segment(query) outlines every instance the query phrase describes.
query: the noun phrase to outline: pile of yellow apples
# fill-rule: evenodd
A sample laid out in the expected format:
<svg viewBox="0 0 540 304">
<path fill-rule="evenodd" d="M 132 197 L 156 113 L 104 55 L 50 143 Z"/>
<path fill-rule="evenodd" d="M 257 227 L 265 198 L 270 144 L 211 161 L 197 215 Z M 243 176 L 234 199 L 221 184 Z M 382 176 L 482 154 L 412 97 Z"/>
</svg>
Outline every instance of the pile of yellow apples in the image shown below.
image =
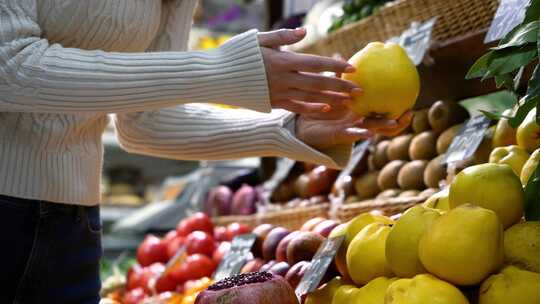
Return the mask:
<svg viewBox="0 0 540 304">
<path fill-rule="evenodd" d="M 307 296 L 305 303 L 362 304 L 422 304 L 426 303 L 449 304 L 477 303 L 482 304 L 540 304 L 540 221 L 524 221 L 524 186 L 535 170 L 540 159 L 540 126 L 536 125 L 534 109 L 516 131 L 503 118 L 496 127 L 493 142 L 495 147 L 490 156 L 490 162 L 469 167 L 458 173 L 447 188 L 435 194 L 424 203 L 411 208 L 396 220 L 374 213 L 362 213 L 346 224 L 338 226 L 331 232 L 330 237 L 345 236 L 344 244 L 336 256 L 335 263 L 341 275 Z"/>
</svg>

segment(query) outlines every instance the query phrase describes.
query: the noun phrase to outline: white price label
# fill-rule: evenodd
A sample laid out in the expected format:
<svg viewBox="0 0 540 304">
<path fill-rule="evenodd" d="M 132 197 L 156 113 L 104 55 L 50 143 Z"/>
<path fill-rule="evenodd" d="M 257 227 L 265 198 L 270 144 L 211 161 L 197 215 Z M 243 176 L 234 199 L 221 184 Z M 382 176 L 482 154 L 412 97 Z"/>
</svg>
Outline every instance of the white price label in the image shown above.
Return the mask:
<svg viewBox="0 0 540 304">
<path fill-rule="evenodd" d="M 482 115 L 480 115 L 472 118 L 464 125 L 452 142 L 447 152 L 443 163 L 447 164 L 467 159 L 474 155 L 474 154 L 480 145 L 490 124 L 490 119 Z"/>
<path fill-rule="evenodd" d="M 237 236 L 233 239 L 230 250 L 223 258 L 214 276 L 214 280 L 217 281 L 224 279 L 228 277 L 236 275 L 240 273 L 241 269 L 247 262 L 253 258 L 251 251 L 253 245 L 254 245 L 256 238 L 256 234 L 246 234 Z"/>
<path fill-rule="evenodd" d="M 531 4 L 530 0 L 501 0 L 494 18 L 486 36 L 484 42 L 488 43 L 502 39 L 507 34 L 511 31 L 524 20 L 527 8 Z"/>
<path fill-rule="evenodd" d="M 317 288 L 322 279 L 325 275 L 334 258 L 342 244 L 346 236 L 342 236 L 340 237 L 326 239 L 321 245 L 313 258 L 309 267 L 305 273 L 295 291 L 296 294 L 300 302 L 303 295 L 313 291 Z"/>
<path fill-rule="evenodd" d="M 434 17 L 422 23 L 416 22 L 412 23 L 410 28 L 404 31 L 400 37 L 399 43 L 407 52 L 409 56 L 415 65 L 419 65 L 423 60 L 425 55 L 429 49 L 431 45 L 432 32 L 438 17 Z"/>
</svg>

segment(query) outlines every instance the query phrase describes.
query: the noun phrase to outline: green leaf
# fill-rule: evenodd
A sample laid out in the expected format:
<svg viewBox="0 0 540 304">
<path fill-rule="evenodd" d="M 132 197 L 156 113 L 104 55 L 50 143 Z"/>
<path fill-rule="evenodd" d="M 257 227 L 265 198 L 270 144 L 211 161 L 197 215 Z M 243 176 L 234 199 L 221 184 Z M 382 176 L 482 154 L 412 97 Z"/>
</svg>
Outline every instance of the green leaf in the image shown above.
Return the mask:
<svg viewBox="0 0 540 304">
<path fill-rule="evenodd" d="M 505 74 L 503 75 L 499 75 L 494 77 L 496 84 L 497 88 L 501 88 L 501 86 L 504 86 L 507 90 L 512 91 L 514 88 L 514 79 L 511 74 Z"/>
<path fill-rule="evenodd" d="M 521 99 L 519 103 L 519 107 L 514 116 L 508 120 L 510 125 L 514 128 L 517 128 L 525 118 L 529 112 L 531 110 L 537 106 L 538 102 L 540 99 L 540 97 L 535 97 L 535 98 L 527 100 L 524 98 Z"/>
<path fill-rule="evenodd" d="M 536 169 L 525 188 L 525 217 L 527 221 L 536 221 L 540 220 L 540 164 Z"/>
<path fill-rule="evenodd" d="M 494 51 L 489 51 L 491 52 L 486 53 L 475 62 L 468 72 L 466 76 L 466 79 L 470 79 L 482 77 L 488 72 L 487 67 L 487 65 L 493 52 Z"/>
<path fill-rule="evenodd" d="M 526 94 L 524 98 L 527 100 L 534 98 L 540 95 L 540 69 L 538 64 L 537 63 L 531 77 L 528 82 L 528 86 Z"/>
<path fill-rule="evenodd" d="M 536 120 L 535 118 L 536 124 L 540 125 L 540 102 L 538 102 L 536 106 Z"/>
<path fill-rule="evenodd" d="M 528 23 L 540 19 L 540 1 L 535 0 L 531 0 L 530 3 L 529 7 L 527 9 L 524 21 L 524 23 Z"/>
<path fill-rule="evenodd" d="M 537 57 L 537 49 L 536 45 L 532 46 L 531 45 L 528 45 L 517 48 L 519 49 L 509 49 L 494 51 L 495 53 L 491 56 L 489 61 L 487 65 L 488 73 L 483 77 L 488 77 L 507 74 L 512 72 L 530 63 L 533 59 Z"/>
<path fill-rule="evenodd" d="M 519 88 L 521 81 L 522 77 L 523 79 L 524 70 L 525 72 L 525 67 L 521 67 L 516 74 L 513 80 L 514 86 L 511 91 L 516 92 Z"/>
<path fill-rule="evenodd" d="M 481 113 L 488 118 L 492 120 L 499 120 L 504 117 L 502 114 L 495 113 L 483 110 L 480 110 Z"/>
<path fill-rule="evenodd" d="M 511 32 L 505 39 L 504 43 L 502 43 L 498 46 L 491 49 L 495 50 L 500 50 L 513 47 L 522 46 L 529 43 L 536 43 L 538 38 L 538 34 L 540 27 L 540 21 L 534 21 L 534 22 L 523 24 L 517 27 L 517 29 Z"/>
</svg>

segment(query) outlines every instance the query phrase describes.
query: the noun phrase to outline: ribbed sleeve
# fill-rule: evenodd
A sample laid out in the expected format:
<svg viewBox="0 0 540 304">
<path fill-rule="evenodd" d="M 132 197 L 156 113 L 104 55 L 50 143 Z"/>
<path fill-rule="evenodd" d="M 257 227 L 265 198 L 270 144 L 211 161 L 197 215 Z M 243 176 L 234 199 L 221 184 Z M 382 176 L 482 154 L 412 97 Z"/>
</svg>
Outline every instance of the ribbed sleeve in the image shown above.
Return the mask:
<svg viewBox="0 0 540 304">
<path fill-rule="evenodd" d="M 123 148 L 130 152 L 175 159 L 192 160 L 203 160 L 234 159 L 255 156 L 280 156 L 308 162 L 322 164 L 334 168 L 338 168 L 344 166 L 349 157 L 350 147 L 339 147 L 330 152 L 328 156 L 306 145 L 290 133 L 285 126 L 290 120 L 294 118 L 294 114 L 281 110 L 275 110 L 269 114 L 259 113 L 247 110 L 226 110 L 204 105 L 186 105 L 152 112 L 123 114 L 117 116 L 116 121 L 117 136 Z"/>
<path fill-rule="evenodd" d="M 265 70 L 255 30 L 250 31 L 235 37 L 218 49 L 205 52 L 120 53 L 116 53 L 65 48 L 41 38 L 41 30 L 36 21 L 36 0 L 3 0 L 0 4 L 0 112 L 73 113 L 86 112 L 113 113 L 154 110 L 165 107 L 192 102 L 203 103 L 221 103 L 264 112 L 271 111 Z"/>
</svg>

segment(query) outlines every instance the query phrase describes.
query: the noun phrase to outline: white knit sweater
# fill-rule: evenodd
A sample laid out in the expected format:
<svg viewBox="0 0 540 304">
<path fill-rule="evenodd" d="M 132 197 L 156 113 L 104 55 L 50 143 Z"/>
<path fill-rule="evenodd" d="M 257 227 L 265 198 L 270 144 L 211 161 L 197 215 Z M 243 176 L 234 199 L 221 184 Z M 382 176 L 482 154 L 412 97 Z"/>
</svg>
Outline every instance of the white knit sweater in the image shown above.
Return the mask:
<svg viewBox="0 0 540 304">
<path fill-rule="evenodd" d="M 195 0 L 0 0 L 0 194 L 63 203 L 94 205 L 98 203 L 103 151 L 101 137 L 108 120 L 106 115 L 114 112 L 118 138 L 123 148 L 130 152 L 176 159 L 194 160 L 230 159 L 251 156 L 283 156 L 335 167 L 344 165 L 349 156 L 351 147 L 338 147 L 331 151 L 317 151 L 300 142 L 284 126 L 295 116 L 284 111 L 271 111 L 265 70 L 255 30 L 235 37 L 218 49 L 205 52 L 186 52 L 186 48 Z M 187 103 L 220 103 L 242 107 L 251 110 L 226 110 Z"/>
</svg>

